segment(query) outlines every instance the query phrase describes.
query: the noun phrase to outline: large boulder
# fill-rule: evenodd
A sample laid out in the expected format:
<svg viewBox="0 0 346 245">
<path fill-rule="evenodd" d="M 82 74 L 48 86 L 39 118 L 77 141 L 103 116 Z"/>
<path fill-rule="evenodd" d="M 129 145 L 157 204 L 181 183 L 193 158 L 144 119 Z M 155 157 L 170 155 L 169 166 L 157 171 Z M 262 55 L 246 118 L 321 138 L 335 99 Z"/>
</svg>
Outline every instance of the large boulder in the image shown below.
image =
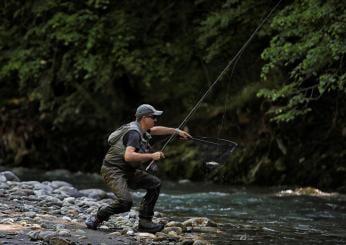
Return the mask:
<svg viewBox="0 0 346 245">
<path fill-rule="evenodd" d="M 0 172 L 0 181 L 14 181 L 19 182 L 20 180 L 13 172 L 9 171 L 3 171 L 5 172 Z"/>
</svg>

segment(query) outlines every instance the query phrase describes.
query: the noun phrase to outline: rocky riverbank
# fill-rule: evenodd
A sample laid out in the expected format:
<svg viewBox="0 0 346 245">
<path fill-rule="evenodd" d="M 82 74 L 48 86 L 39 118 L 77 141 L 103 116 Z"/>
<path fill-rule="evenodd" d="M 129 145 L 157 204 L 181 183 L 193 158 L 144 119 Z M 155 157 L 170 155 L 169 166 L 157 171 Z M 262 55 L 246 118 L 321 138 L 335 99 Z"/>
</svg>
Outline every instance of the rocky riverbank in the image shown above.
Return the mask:
<svg viewBox="0 0 346 245">
<path fill-rule="evenodd" d="M 102 225 L 98 231 L 90 230 L 85 228 L 84 221 L 90 214 L 96 213 L 97 209 L 112 202 L 113 193 L 108 193 L 100 189 L 91 189 L 79 190 L 66 181 L 22 181 L 11 171 L 0 172 L 0 244 L 81 244 L 209 244 L 208 237 L 221 236 L 222 232 L 216 223 L 204 217 L 193 217 L 182 222 L 178 222 L 164 214 L 156 212 L 153 221 L 164 223 L 166 228 L 161 232 L 154 234 L 137 232 L 138 212 L 134 209 L 127 213 L 113 217 Z"/>
</svg>

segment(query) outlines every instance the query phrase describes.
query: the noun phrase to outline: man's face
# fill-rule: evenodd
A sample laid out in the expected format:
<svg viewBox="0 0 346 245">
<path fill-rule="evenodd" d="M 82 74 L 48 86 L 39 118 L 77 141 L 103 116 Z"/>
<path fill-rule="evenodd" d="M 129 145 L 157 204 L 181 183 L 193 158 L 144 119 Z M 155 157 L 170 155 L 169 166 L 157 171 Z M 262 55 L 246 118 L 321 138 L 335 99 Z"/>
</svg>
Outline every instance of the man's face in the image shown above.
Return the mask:
<svg viewBox="0 0 346 245">
<path fill-rule="evenodd" d="M 155 126 L 155 124 L 157 121 L 157 117 L 153 115 L 149 115 L 147 116 L 143 116 L 144 123 L 147 128 L 149 129 Z"/>
</svg>

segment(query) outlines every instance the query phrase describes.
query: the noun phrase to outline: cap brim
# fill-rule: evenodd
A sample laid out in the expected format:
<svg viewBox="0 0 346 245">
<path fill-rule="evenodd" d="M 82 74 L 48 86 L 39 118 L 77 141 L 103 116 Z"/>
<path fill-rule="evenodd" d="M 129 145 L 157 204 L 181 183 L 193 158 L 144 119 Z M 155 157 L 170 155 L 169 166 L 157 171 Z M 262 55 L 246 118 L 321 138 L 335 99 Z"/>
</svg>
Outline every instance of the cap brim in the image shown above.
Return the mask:
<svg viewBox="0 0 346 245">
<path fill-rule="evenodd" d="M 152 115 L 157 116 L 159 116 L 163 114 L 163 111 L 159 111 L 157 110 L 153 113 L 152 114 Z"/>
</svg>

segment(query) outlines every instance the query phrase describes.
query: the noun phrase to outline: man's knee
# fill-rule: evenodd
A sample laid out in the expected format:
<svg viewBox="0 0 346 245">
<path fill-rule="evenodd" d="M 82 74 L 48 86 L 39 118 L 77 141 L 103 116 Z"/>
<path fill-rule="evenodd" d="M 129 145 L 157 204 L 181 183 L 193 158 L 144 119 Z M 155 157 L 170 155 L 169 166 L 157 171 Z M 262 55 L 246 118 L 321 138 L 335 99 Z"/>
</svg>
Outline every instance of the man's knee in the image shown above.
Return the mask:
<svg viewBox="0 0 346 245">
<path fill-rule="evenodd" d="M 153 180 L 153 183 L 152 188 L 149 189 L 160 189 L 161 187 L 161 180 L 155 176 L 154 176 L 152 180 Z"/>
</svg>

